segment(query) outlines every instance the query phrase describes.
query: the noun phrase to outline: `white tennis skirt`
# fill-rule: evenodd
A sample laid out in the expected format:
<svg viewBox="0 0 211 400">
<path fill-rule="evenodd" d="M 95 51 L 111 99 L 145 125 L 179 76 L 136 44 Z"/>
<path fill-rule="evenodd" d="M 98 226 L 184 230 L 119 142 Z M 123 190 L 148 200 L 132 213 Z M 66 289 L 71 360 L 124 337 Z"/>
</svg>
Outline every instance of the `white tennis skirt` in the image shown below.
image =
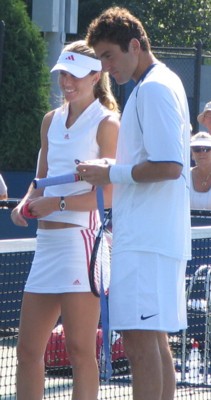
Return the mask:
<svg viewBox="0 0 211 400">
<path fill-rule="evenodd" d="M 109 295 L 110 329 L 119 330 L 137 329 L 140 330 L 152 330 L 168 332 L 176 332 L 187 327 L 187 318 L 185 288 L 185 281 L 186 261 L 182 261 L 154 253 L 142 252 L 123 252 L 118 254 L 114 254 L 112 258 L 111 281 Z"/>
<path fill-rule="evenodd" d="M 90 292 L 90 287 L 88 273 L 90 258 L 95 238 L 95 232 L 91 230 L 78 227 L 72 227 L 74 228 L 56 229 L 37 229 L 37 242 L 35 254 L 31 269 L 25 286 L 25 291 L 35 293 L 54 293 L 77 292 Z"/>
</svg>

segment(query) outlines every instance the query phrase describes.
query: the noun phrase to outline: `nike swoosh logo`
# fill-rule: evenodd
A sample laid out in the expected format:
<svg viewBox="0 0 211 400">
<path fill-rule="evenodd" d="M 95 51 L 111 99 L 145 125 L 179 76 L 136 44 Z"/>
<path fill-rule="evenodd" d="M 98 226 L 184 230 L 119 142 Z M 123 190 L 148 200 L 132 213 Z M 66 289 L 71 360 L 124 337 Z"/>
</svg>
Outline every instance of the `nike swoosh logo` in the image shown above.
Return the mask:
<svg viewBox="0 0 211 400">
<path fill-rule="evenodd" d="M 141 320 L 146 320 L 155 316 L 159 314 L 147 315 L 149 316 L 143 316 L 143 313 L 141 316 Z"/>
</svg>

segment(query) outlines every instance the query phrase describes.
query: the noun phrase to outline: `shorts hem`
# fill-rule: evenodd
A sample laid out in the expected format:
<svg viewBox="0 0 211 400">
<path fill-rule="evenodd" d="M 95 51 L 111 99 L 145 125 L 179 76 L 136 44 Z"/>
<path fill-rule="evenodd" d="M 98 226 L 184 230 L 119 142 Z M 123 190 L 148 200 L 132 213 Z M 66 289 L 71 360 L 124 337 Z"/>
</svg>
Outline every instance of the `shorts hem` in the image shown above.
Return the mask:
<svg viewBox="0 0 211 400">
<path fill-rule="evenodd" d="M 80 286 L 80 288 L 73 288 L 75 289 L 66 288 L 57 290 L 49 288 L 50 287 L 42 289 L 38 288 L 31 288 L 26 287 L 24 290 L 24 292 L 30 293 L 45 294 L 55 294 L 72 293 L 91 292 L 90 288 L 84 288 Z"/>
<path fill-rule="evenodd" d="M 185 325 L 179 328 L 168 328 L 168 329 L 164 327 L 142 327 L 138 326 L 126 327 L 114 326 L 116 327 L 111 326 L 108 328 L 113 331 L 118 331 L 135 330 L 152 331 L 157 331 L 161 332 L 174 333 L 187 329 L 187 327 L 189 326 Z"/>
</svg>

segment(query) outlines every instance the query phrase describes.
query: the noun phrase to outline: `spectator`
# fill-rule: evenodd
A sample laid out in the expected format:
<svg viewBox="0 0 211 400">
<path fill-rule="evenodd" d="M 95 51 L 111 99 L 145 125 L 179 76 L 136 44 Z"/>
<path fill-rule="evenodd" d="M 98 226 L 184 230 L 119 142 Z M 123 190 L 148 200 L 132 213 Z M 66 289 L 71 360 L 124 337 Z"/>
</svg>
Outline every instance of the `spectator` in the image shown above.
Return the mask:
<svg viewBox="0 0 211 400">
<path fill-rule="evenodd" d="M 191 137 L 191 149 L 192 159 L 194 160 L 195 166 L 191 168 L 190 191 L 190 197 L 191 209 L 211 209 L 211 135 L 206 132 L 199 132 Z"/>
<path fill-rule="evenodd" d="M 199 123 L 205 127 L 210 134 L 211 134 L 211 101 L 205 105 L 203 112 L 198 115 L 197 119 Z"/>
</svg>

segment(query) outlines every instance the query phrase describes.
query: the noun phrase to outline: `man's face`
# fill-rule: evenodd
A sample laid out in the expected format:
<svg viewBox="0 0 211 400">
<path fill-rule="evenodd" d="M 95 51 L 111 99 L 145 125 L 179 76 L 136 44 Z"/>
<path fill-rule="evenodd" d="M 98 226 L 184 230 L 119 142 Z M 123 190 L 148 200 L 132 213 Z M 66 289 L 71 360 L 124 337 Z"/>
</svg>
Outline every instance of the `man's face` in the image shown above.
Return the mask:
<svg viewBox="0 0 211 400">
<path fill-rule="evenodd" d="M 97 56 L 102 62 L 102 67 L 103 71 L 108 72 L 115 80 L 119 85 L 123 84 L 127 82 L 131 79 L 135 79 L 135 72 L 138 65 L 138 58 L 137 51 L 135 51 L 131 41 L 127 52 L 122 51 L 119 45 L 106 41 L 102 41 L 95 45 L 94 49 Z"/>
</svg>

